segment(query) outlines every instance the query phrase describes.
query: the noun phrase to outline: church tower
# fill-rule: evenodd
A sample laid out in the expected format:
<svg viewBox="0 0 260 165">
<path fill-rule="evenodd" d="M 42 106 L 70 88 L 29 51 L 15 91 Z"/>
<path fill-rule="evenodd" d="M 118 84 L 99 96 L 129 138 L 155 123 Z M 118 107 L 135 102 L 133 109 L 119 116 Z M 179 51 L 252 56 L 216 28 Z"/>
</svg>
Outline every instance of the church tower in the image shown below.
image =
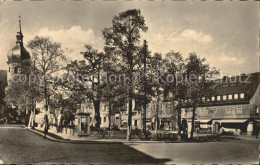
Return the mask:
<svg viewBox="0 0 260 165">
<path fill-rule="evenodd" d="M 16 39 L 16 43 L 14 47 L 7 53 L 8 61 L 7 63 L 9 68 L 8 67 L 7 76 L 8 84 L 9 88 L 12 82 L 12 76 L 16 75 L 17 74 L 27 74 L 24 72 L 27 72 L 29 70 L 31 63 L 30 55 L 28 51 L 24 48 L 23 41 L 23 37 L 21 25 L 21 18 L 19 15 L 19 31 L 17 32 Z"/>
</svg>

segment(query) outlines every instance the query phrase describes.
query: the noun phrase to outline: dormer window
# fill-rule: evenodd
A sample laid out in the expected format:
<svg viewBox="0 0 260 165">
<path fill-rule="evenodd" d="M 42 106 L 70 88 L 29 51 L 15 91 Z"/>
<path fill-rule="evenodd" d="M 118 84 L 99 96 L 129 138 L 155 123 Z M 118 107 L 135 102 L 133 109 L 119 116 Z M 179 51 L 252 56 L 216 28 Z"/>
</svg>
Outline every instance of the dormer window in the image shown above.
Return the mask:
<svg viewBox="0 0 260 165">
<path fill-rule="evenodd" d="M 240 96 L 241 100 L 242 99 L 245 97 L 244 93 L 241 93 Z"/>
<path fill-rule="evenodd" d="M 234 94 L 234 99 L 238 99 L 238 94 Z"/>
<path fill-rule="evenodd" d="M 228 99 L 231 100 L 232 99 L 232 95 L 228 95 Z"/>
<path fill-rule="evenodd" d="M 223 95 L 223 100 L 226 100 L 227 98 L 227 96 L 225 95 Z"/>
</svg>

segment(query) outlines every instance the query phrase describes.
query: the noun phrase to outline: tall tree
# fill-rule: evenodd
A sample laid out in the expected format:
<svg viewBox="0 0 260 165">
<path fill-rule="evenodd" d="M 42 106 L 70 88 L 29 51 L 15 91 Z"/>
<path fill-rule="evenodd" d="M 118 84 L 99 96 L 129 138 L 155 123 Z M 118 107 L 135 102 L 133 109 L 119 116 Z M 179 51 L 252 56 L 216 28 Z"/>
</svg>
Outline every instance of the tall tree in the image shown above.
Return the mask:
<svg viewBox="0 0 260 165">
<path fill-rule="evenodd" d="M 215 92 L 214 88 L 215 84 L 213 80 L 215 76 L 219 74 L 219 72 L 214 68 L 210 68 L 209 64 L 205 64 L 206 59 L 198 57 L 196 53 L 190 53 L 188 58 L 186 60 L 185 70 L 185 74 L 184 76 L 188 78 L 186 81 L 185 86 L 186 84 L 187 92 L 188 104 L 190 104 L 192 108 L 192 117 L 191 140 L 193 139 L 194 122 L 196 113 L 196 109 L 198 105 L 199 104 L 203 104 L 204 102 L 204 97 L 206 101 L 206 99 L 211 97 L 214 93 Z"/>
<path fill-rule="evenodd" d="M 144 17 L 141 14 L 141 10 L 133 9 L 122 12 L 118 15 L 114 17 L 112 23 L 112 27 L 103 29 L 103 33 L 105 40 L 105 49 L 107 54 L 112 54 L 116 56 L 121 60 L 119 64 L 124 66 L 128 79 L 129 79 L 128 84 L 128 105 L 129 103 L 128 110 L 128 119 L 127 136 L 128 141 L 131 139 L 132 115 L 132 105 L 134 94 L 134 72 L 135 66 L 137 62 L 135 57 L 139 55 L 140 46 L 139 44 L 141 36 L 141 32 L 146 32 L 148 28 L 145 23 Z"/>
<path fill-rule="evenodd" d="M 28 48 L 31 50 L 32 54 L 32 61 L 34 61 L 36 67 L 41 77 L 41 84 L 39 84 L 43 87 L 43 91 L 45 103 L 45 110 L 48 111 L 48 108 L 50 96 L 55 94 L 55 88 L 53 81 L 53 77 L 55 77 L 63 67 L 65 63 L 65 59 L 64 52 L 62 48 L 60 43 L 55 42 L 51 39 L 52 38 L 35 36 L 34 39 L 30 40 L 28 43 Z"/>
<path fill-rule="evenodd" d="M 169 74 L 165 76 L 169 78 L 166 78 L 166 84 L 167 92 L 171 93 L 172 97 L 172 104 L 177 106 L 173 109 L 173 111 L 177 110 L 177 125 L 178 125 L 179 133 L 180 135 L 181 121 L 181 108 L 182 100 L 185 99 L 185 86 L 183 86 L 182 78 L 184 71 L 184 61 L 181 53 L 172 51 L 169 51 L 165 56 L 167 60 L 165 62 L 167 74 Z M 177 105 L 176 103 L 177 100 Z M 172 113 L 175 114 L 176 114 L 176 113 Z"/>
<path fill-rule="evenodd" d="M 103 96 L 104 92 L 104 89 L 106 85 L 105 81 L 102 81 L 101 77 L 102 79 L 103 68 L 105 61 L 106 57 L 104 53 L 100 52 L 97 51 L 99 50 L 94 49 L 89 45 L 85 45 L 85 51 L 80 53 L 84 55 L 86 62 L 85 64 L 80 66 L 82 66 L 85 73 L 85 75 L 89 75 L 87 79 L 83 79 L 89 84 L 86 88 L 86 97 L 90 99 L 93 103 L 95 111 L 95 118 L 96 122 L 95 127 L 99 128 L 101 123 L 100 112 L 100 108 L 101 100 Z"/>
<path fill-rule="evenodd" d="M 155 126 L 155 130 L 156 132 L 159 128 L 159 110 L 160 102 L 163 100 L 161 99 L 164 93 L 165 83 L 165 72 L 166 74 L 165 65 L 165 61 L 163 58 L 161 53 L 155 53 L 154 56 L 152 56 L 150 64 L 151 72 L 153 79 L 151 83 L 152 83 L 152 90 L 154 94 L 152 95 L 155 97 L 156 101 L 156 109 L 155 120 L 156 118 Z"/>
</svg>

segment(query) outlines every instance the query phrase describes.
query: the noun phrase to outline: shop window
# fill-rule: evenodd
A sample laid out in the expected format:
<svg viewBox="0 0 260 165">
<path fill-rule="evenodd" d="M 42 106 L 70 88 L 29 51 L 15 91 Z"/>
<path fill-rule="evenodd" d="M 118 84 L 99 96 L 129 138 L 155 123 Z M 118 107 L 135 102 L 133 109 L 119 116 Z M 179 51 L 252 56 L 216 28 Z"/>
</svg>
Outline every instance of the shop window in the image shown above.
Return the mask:
<svg viewBox="0 0 260 165">
<path fill-rule="evenodd" d="M 243 107 L 239 106 L 237 108 L 237 113 L 242 113 L 242 108 Z"/>
<path fill-rule="evenodd" d="M 231 108 L 230 107 L 226 107 L 226 112 L 227 114 L 231 114 Z"/>
<path fill-rule="evenodd" d="M 242 99 L 245 97 L 243 92 L 242 94 L 241 92 L 240 97 Z"/>
<path fill-rule="evenodd" d="M 232 94 L 228 95 L 228 99 L 231 100 L 232 100 L 232 95 L 230 95 Z"/>
<path fill-rule="evenodd" d="M 217 100 L 220 101 L 221 100 L 221 96 L 217 96 Z"/>
<path fill-rule="evenodd" d="M 223 95 L 223 100 L 226 100 L 227 98 L 227 96 L 225 95 Z"/>
<path fill-rule="evenodd" d="M 235 94 L 234 97 L 234 99 L 238 99 L 238 94 Z"/>
</svg>

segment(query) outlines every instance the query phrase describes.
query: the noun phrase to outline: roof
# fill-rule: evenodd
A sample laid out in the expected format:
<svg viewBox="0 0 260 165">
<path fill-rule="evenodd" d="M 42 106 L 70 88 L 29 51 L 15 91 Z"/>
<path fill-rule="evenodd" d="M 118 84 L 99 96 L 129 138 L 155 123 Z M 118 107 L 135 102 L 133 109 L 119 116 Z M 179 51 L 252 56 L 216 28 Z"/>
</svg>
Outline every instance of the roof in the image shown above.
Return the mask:
<svg viewBox="0 0 260 165">
<path fill-rule="evenodd" d="M 260 82 L 260 72 L 256 72 L 256 73 L 249 74 L 236 76 L 220 80 L 216 80 L 218 81 L 218 84 L 216 88 L 216 95 L 222 95 L 235 94 L 244 93 L 246 99 L 251 99 L 251 98 L 255 93 Z"/>
<path fill-rule="evenodd" d="M 30 59 L 30 55 L 28 51 L 24 48 L 23 44 L 18 42 L 8 53 L 7 55 L 8 57 L 8 62 L 17 61 L 28 59 Z"/>
</svg>

